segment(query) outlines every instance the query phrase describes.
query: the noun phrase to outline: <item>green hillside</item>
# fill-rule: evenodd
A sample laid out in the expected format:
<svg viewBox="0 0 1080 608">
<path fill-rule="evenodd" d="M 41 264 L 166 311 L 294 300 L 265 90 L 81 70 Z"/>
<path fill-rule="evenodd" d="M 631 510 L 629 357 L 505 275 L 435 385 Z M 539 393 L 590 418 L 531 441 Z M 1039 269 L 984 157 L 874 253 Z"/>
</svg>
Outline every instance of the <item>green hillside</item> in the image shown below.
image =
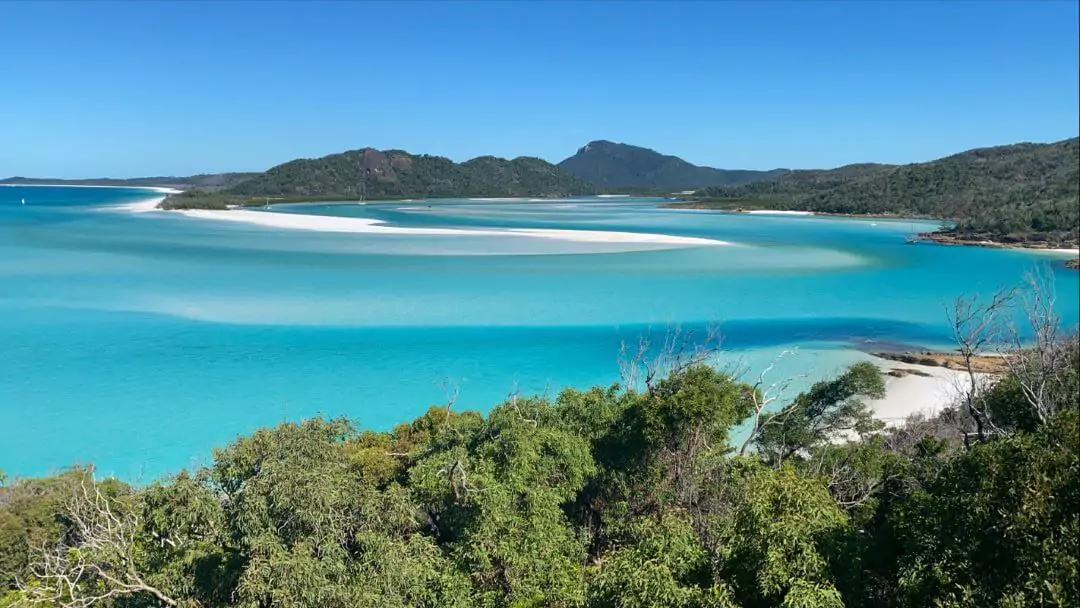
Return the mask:
<svg viewBox="0 0 1080 608">
<path fill-rule="evenodd" d="M 715 186 L 735 185 L 760 180 L 770 180 L 783 173 L 783 170 L 761 171 L 716 169 L 694 165 L 675 156 L 661 154 L 651 149 L 603 140 L 597 140 L 589 143 L 578 150 L 576 154 L 560 162 L 559 167 L 601 188 L 612 189 L 637 188 L 651 190 L 676 190 Z"/>
<path fill-rule="evenodd" d="M 537 158 L 521 157 L 510 160 L 489 156 L 480 157 L 459 164 L 440 156 L 416 155 L 400 150 L 378 151 L 370 147 L 313 159 L 298 159 L 273 167 L 263 174 L 225 190 L 227 194 L 242 196 L 308 197 L 313 196 L 366 197 L 541 196 L 561 196 L 594 192 L 596 188 L 552 164 Z"/>
<path fill-rule="evenodd" d="M 805 210 L 829 213 L 884 214 L 945 218 L 957 221 L 956 236 L 967 238 L 992 238 L 1005 241 L 1030 240 L 1052 242 L 1075 242 L 1080 221 L 1080 149 L 1076 138 L 1049 144 L 1025 143 L 972 150 L 930 162 L 902 165 L 854 165 L 826 171 L 790 171 L 772 181 L 727 188 L 710 188 L 699 191 L 689 206 L 720 207 L 750 206 Z"/>
</svg>

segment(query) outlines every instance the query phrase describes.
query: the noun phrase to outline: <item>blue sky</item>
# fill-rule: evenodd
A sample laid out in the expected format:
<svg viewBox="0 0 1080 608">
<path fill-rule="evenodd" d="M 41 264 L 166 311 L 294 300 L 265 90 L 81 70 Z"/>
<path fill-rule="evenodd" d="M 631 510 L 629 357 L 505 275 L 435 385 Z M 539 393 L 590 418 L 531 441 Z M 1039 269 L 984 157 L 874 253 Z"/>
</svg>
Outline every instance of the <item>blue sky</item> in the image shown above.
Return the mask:
<svg viewBox="0 0 1080 608">
<path fill-rule="evenodd" d="M 370 146 L 444 155 L 459 161 L 481 154 L 538 156 L 557 162 L 591 139 L 610 139 L 644 146 L 721 168 L 830 167 L 853 162 L 917 162 L 978 146 L 1069 138 L 1080 132 L 1078 13 L 1076 1 L 838 2 L 482 2 L 446 2 L 309 2 L 236 2 L 0 3 L 0 174 L 65 177 L 128 176 L 264 169 L 287 160 Z"/>
</svg>

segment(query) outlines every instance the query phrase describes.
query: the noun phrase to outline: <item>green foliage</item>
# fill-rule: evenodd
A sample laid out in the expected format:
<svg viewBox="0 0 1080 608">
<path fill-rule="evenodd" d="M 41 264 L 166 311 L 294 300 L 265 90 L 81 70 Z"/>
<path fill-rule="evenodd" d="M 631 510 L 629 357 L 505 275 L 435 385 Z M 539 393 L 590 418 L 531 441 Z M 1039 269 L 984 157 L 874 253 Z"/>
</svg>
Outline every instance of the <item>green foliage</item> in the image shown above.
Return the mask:
<svg viewBox="0 0 1080 608">
<path fill-rule="evenodd" d="M 489 196 L 557 196 L 592 193 L 596 188 L 557 167 L 538 158 L 522 157 L 509 160 L 488 156 L 476 158 L 459 164 L 443 157 L 411 154 L 400 150 L 381 151 L 367 148 L 313 159 L 297 159 L 272 168 L 260 175 L 225 190 L 226 194 L 244 197 L 351 197 L 355 198 Z"/>
<path fill-rule="evenodd" d="M 167 482 L 151 485 L 139 493 L 138 507 L 142 522 L 139 541 L 145 566 L 157 587 L 173 595 L 191 598 L 202 605 L 225 605 L 229 600 L 241 563 L 241 555 L 229 543 L 225 510 L 204 478 L 197 479 L 184 472 Z"/>
<path fill-rule="evenodd" d="M 382 492 L 353 473 L 350 460 L 343 457 L 343 445 L 355 435 L 350 425 L 340 420 L 312 420 L 299 425 L 289 424 L 256 433 L 215 454 L 215 463 L 209 474 L 213 487 L 220 492 L 230 538 L 243 563 L 234 594 L 244 603 L 301 607 L 371 605 L 402 605 L 425 606 L 460 605 L 465 580 L 455 575 L 431 540 L 422 537 L 408 493 L 396 486 Z"/>
<path fill-rule="evenodd" d="M 1021 430 L 1030 432 L 1036 430 L 1048 415 L 1080 407 L 1080 339 L 1073 335 L 1036 349 L 1030 349 L 1020 356 L 1014 357 L 1011 366 L 1013 371 L 996 383 L 985 395 L 986 407 L 995 426 L 1011 431 Z M 1032 400 L 1040 404 L 1038 411 L 1032 405 Z"/>
<path fill-rule="evenodd" d="M 1019 380 L 1013 376 L 1007 376 L 996 383 L 985 395 L 986 407 L 995 425 L 1011 429 L 1020 429 L 1030 431 L 1038 427 L 1040 421 L 1028 404 Z"/>
<path fill-rule="evenodd" d="M 1067 606 L 1080 601 L 1080 431 L 1075 400 L 1060 406 L 1046 424 L 1024 415 L 1026 399 L 1008 375 L 989 394 L 1005 430 L 967 452 L 933 425 L 951 423 L 957 411 L 914 426 L 882 431 L 860 399 L 881 395 L 882 380 L 876 367 L 861 364 L 818 384 L 763 420 L 756 454 L 733 456 L 728 436 L 762 398 L 753 388 L 703 364 L 682 367 L 639 392 L 617 386 L 565 391 L 554 400 L 513 397 L 484 415 L 439 406 L 389 432 L 357 432 L 349 421 L 315 419 L 257 431 L 216 452 L 211 466 L 133 491 L 112 480 L 94 484 L 85 469 L 50 478 L 14 481 L 0 488 L 0 606 L 27 606 L 42 585 L 28 567 L 37 547 L 59 547 L 61 554 L 83 558 L 143 585 L 99 603 L 103 608 L 159 607 L 166 597 L 184 607 L 360 607 L 795 608 L 966 606 Z M 94 517 L 92 507 L 106 505 L 132 533 L 92 547 L 75 527 L 74 490 L 90 483 L 106 500 L 79 506 L 81 517 Z M 93 574 L 78 586 L 78 593 L 117 587 Z M 1076 370 L 1057 367 L 1054 386 L 1071 387 Z M 52 606 L 45 594 L 33 606 Z M 16 577 L 28 586 L 16 592 Z"/>
<path fill-rule="evenodd" d="M 658 607 L 681 608 L 699 607 L 732 608 L 737 607 L 729 587 L 713 584 L 709 553 L 694 529 L 690 518 L 679 512 L 663 514 L 658 521 L 651 518 L 638 518 L 624 525 L 620 535 L 624 540 L 624 544 L 613 550 L 593 569 L 592 581 L 589 588 L 589 606 L 596 608 L 649 608 Z"/>
<path fill-rule="evenodd" d="M 0 589 L 13 587 L 17 578 L 26 579 L 30 548 L 42 546 L 59 538 L 64 528 L 64 522 L 60 514 L 63 510 L 64 501 L 68 499 L 74 485 L 86 477 L 87 471 L 83 469 L 73 469 L 57 476 L 38 479 L 22 479 L 0 487 Z"/>
<path fill-rule="evenodd" d="M 801 450 L 805 452 L 829 442 L 841 433 L 853 432 L 861 436 L 880 429 L 883 425 L 872 417 L 872 413 L 862 398 L 883 398 L 885 389 L 879 368 L 871 363 L 864 362 L 852 365 L 841 375 L 834 379 L 815 383 L 808 391 L 797 396 L 791 404 L 779 412 L 764 417 L 754 439 L 759 453 L 777 466 L 782 462 Z"/>
<path fill-rule="evenodd" d="M 600 140 L 591 142 L 578 150 L 576 154 L 560 162 L 558 167 L 584 180 L 604 189 L 621 189 L 625 188 L 674 190 L 734 185 L 761 180 L 771 180 L 785 171 L 781 170 L 765 171 L 725 170 L 693 165 L 675 156 L 664 155 L 646 148 Z"/>
<path fill-rule="evenodd" d="M 730 188 L 709 188 L 695 194 L 716 207 L 728 208 L 735 200 L 742 206 L 756 206 L 753 201 L 762 201 L 771 208 L 850 214 L 881 214 L 911 217 L 932 217 L 957 220 L 955 235 L 967 238 L 993 238 L 1001 240 L 1027 240 L 1076 243 L 1080 227 L 1080 140 L 1075 138 L 1051 144 L 1020 144 L 973 150 L 930 162 L 899 166 L 883 165 L 853 165 L 827 171 L 790 171 L 770 181 L 752 183 Z"/>
<path fill-rule="evenodd" d="M 418 460 L 410 473 L 410 482 L 438 526 L 440 537 L 448 539 L 447 550 L 471 575 L 480 605 L 574 605 L 582 603 L 586 549 L 584 536 L 569 526 L 562 505 L 571 501 L 596 469 L 586 440 L 563 429 L 555 417 L 555 410 L 546 400 L 516 398 L 493 409 L 484 425 L 449 441 L 444 450 L 433 452 Z"/>
<path fill-rule="evenodd" d="M 706 515 L 707 543 L 713 548 L 716 579 L 730 581 L 739 604 L 743 607 L 788 605 L 793 606 L 844 606 L 834 586 L 824 546 L 828 538 L 844 529 L 846 518 L 824 486 L 812 478 L 800 474 L 792 467 L 770 468 L 753 459 L 740 458 L 733 461 L 729 470 L 715 482 L 710 490 L 710 501 L 717 505 Z"/>
<path fill-rule="evenodd" d="M 0 589 L 0 608 L 24 608 L 29 605 L 23 593 L 17 590 L 6 590 Z"/>
<path fill-rule="evenodd" d="M 993 441 L 952 459 L 936 478 L 897 509 L 898 538 L 902 540 L 898 568 L 900 591 L 909 605 L 979 606 L 1071 606 L 1080 600 L 1080 427 L 1076 410 L 1065 411 L 1037 432 Z"/>
</svg>

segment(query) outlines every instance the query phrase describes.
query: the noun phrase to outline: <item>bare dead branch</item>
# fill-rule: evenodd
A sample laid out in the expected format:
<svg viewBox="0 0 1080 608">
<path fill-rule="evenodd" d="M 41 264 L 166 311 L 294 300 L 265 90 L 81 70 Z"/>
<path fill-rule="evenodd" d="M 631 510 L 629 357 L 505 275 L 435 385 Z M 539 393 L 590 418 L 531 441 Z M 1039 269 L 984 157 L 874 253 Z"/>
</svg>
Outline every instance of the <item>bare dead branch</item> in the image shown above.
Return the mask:
<svg viewBox="0 0 1080 608">
<path fill-rule="evenodd" d="M 762 423 L 761 416 L 765 409 L 781 397 L 794 381 L 808 377 L 805 373 L 777 381 L 766 385 L 766 378 L 772 371 L 780 360 L 786 357 L 797 355 L 797 349 L 787 349 L 778 354 L 759 374 L 757 379 L 752 388 L 750 396 L 753 407 L 752 424 L 750 432 L 740 447 L 739 455 L 743 455 L 764 426 L 780 423 L 796 405 L 794 401 L 774 417 L 770 417 L 766 422 Z"/>
<path fill-rule="evenodd" d="M 1002 289 L 994 293 L 989 300 L 981 300 L 977 294 L 970 297 L 959 296 L 946 311 L 958 349 L 961 355 L 968 381 L 967 386 L 957 386 L 961 391 L 965 408 L 975 424 L 978 441 L 985 441 L 988 434 L 1001 431 L 994 424 L 985 406 L 986 384 L 975 371 L 974 360 L 1000 342 L 1004 333 L 1005 315 L 1013 305 L 1016 293 L 1015 289 Z"/>
<path fill-rule="evenodd" d="M 32 583 L 19 580 L 19 587 L 31 605 L 54 606 L 65 608 L 88 608 L 116 597 L 149 594 L 167 606 L 176 606 L 178 602 L 147 582 L 139 570 L 136 558 L 135 535 L 139 527 L 138 516 L 116 500 L 105 496 L 91 475 L 74 487 L 63 512 L 70 526 L 68 532 L 54 544 L 41 546 L 30 565 Z"/>
<path fill-rule="evenodd" d="M 642 387 L 646 390 L 652 389 L 657 381 L 680 373 L 695 365 L 711 363 L 721 350 L 721 337 L 719 326 L 711 325 L 705 328 L 704 332 L 684 330 L 676 324 L 667 330 L 658 351 L 653 352 L 653 345 L 648 331 L 638 339 L 637 345 L 632 350 L 625 342 L 620 345 L 619 365 L 621 378 L 624 388 L 632 390 Z"/>
<path fill-rule="evenodd" d="M 1025 275 L 1025 288 L 1020 291 L 1020 300 L 1029 332 L 1025 341 L 1025 334 L 1014 324 L 1009 325 L 1009 332 L 1001 353 L 1011 376 L 1018 382 L 1035 418 L 1041 423 L 1045 423 L 1049 417 L 1066 406 L 1071 396 L 1069 387 L 1064 384 L 1064 372 L 1072 365 L 1076 346 L 1074 337 L 1062 335 L 1060 319 L 1055 311 L 1056 298 L 1053 273 L 1037 268 Z"/>
</svg>

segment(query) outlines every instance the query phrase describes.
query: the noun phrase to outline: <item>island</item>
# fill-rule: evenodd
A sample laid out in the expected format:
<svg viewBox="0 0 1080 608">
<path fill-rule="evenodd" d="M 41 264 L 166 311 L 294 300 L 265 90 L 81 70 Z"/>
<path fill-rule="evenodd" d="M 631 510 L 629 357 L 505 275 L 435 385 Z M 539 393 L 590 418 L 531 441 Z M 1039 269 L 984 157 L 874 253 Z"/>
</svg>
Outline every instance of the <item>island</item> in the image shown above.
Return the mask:
<svg viewBox="0 0 1080 608">
<path fill-rule="evenodd" d="M 1050 144 L 1024 143 L 971 150 L 934 161 L 904 165 L 856 164 L 829 170 L 790 171 L 771 180 L 726 187 L 703 188 L 668 206 L 674 208 L 712 209 L 733 212 L 760 209 L 804 211 L 823 214 L 895 218 L 919 218 L 947 220 L 952 225 L 919 236 L 941 244 L 1076 249 L 1080 240 L 1080 158 L 1077 137 Z"/>
<path fill-rule="evenodd" d="M 159 207 L 169 210 L 219 210 L 318 201 L 392 200 L 452 197 L 562 197 L 572 195 L 623 194 L 669 197 L 665 207 L 714 210 L 732 213 L 770 210 L 828 215 L 891 218 L 936 219 L 947 223 L 940 230 L 911 235 L 911 240 L 926 240 L 941 244 L 1075 250 L 1080 242 L 1080 161 L 1077 137 L 1050 144 L 1023 143 L 971 150 L 933 161 L 903 165 L 864 163 L 823 170 L 734 171 L 700 167 L 649 149 L 599 140 L 582 147 L 575 154 L 556 165 L 535 157 L 501 158 L 487 155 L 459 163 L 443 157 L 396 150 L 359 149 L 312 159 L 295 159 L 260 173 L 195 176 L 188 178 L 140 178 L 129 183 L 147 184 L 162 180 L 185 185 L 182 192 L 168 196 Z M 704 184 L 694 190 L 679 189 Z M 1076 269 L 1076 260 L 1066 264 Z"/>
</svg>

